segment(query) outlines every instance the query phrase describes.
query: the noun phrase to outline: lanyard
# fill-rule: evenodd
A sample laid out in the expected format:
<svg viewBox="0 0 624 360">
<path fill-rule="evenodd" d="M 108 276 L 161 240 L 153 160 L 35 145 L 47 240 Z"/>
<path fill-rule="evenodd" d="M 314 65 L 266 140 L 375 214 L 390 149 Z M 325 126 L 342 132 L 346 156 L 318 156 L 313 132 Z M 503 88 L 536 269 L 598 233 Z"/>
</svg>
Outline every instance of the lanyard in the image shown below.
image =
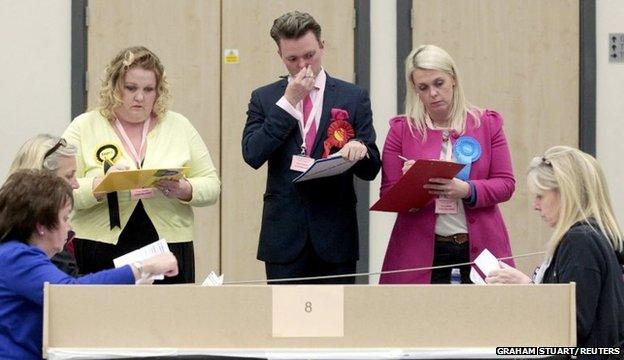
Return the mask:
<svg viewBox="0 0 624 360">
<path fill-rule="evenodd" d="M 301 132 L 302 138 L 302 142 L 301 147 L 302 151 L 302 155 L 305 155 L 306 145 L 306 137 L 311 127 L 315 122 L 316 115 L 320 110 L 321 104 L 323 97 L 324 89 L 322 88 L 318 90 L 315 98 L 312 109 L 304 126 L 303 111 L 303 100 L 302 103 L 302 109 L 301 113 L 302 115 L 299 121 L 299 127 Z"/>
<path fill-rule="evenodd" d="M 453 161 L 453 157 L 452 144 L 450 140 L 450 133 L 448 129 L 443 129 L 442 132 L 442 145 L 443 149 L 442 154 L 444 155 L 442 159 L 443 160 L 451 162 Z"/>
<path fill-rule="evenodd" d="M 120 121 L 116 117 L 115 121 L 115 125 L 121 136 L 126 148 L 128 149 L 131 155 L 134 159 L 138 168 L 141 168 L 141 164 L 142 160 L 141 157 L 145 145 L 147 134 L 150 124 L 151 120 L 151 116 L 145 121 L 144 121 L 142 133 L 141 142 L 140 148 L 138 154 L 133 144 L 129 138 Z"/>
</svg>

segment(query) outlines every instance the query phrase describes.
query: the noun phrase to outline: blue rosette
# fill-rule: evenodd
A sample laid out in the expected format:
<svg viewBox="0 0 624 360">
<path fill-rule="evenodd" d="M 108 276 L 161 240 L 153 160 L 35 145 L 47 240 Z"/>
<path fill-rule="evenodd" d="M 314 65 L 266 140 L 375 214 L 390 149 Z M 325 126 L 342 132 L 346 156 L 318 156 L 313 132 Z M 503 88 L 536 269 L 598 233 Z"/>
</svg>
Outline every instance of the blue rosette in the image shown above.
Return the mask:
<svg viewBox="0 0 624 360">
<path fill-rule="evenodd" d="M 453 149 L 453 153 L 458 163 L 467 165 L 458 173 L 456 177 L 462 180 L 467 181 L 469 178 L 471 168 L 471 164 L 480 158 L 482 151 L 480 143 L 473 137 L 467 136 L 462 136 L 456 140 Z"/>
</svg>

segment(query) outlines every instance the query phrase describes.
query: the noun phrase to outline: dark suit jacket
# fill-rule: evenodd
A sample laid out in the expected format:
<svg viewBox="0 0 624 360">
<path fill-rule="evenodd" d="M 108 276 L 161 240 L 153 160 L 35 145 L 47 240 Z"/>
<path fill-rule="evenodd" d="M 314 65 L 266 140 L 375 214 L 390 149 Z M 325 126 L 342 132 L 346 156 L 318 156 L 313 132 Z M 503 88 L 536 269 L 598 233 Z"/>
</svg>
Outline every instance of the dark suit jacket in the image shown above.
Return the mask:
<svg viewBox="0 0 624 360">
<path fill-rule="evenodd" d="M 376 135 L 372 123 L 372 114 L 369 97 L 365 90 L 355 85 L 327 76 L 322 112 L 316 139 L 311 154 L 316 159 L 321 158 L 330 120 L 330 109 L 339 108 L 347 111 L 357 139 L 367 145 L 369 157 L 361 160 L 348 171 L 340 175 L 295 184 L 291 181 L 301 173 L 290 169 L 292 156 L 300 153 L 302 139 L 297 120 L 276 104 L 285 92 L 288 80 L 284 79 L 252 91 L 242 142 L 242 151 L 245 161 L 256 170 L 268 161 L 268 174 L 258 252 L 258 260 L 274 263 L 290 263 L 302 252 L 308 235 L 317 254 L 325 261 L 335 263 L 358 260 L 358 233 L 356 213 L 356 199 L 353 182 L 353 174 L 364 180 L 373 180 L 379 171 L 381 162 L 378 148 L 375 144 Z"/>
</svg>

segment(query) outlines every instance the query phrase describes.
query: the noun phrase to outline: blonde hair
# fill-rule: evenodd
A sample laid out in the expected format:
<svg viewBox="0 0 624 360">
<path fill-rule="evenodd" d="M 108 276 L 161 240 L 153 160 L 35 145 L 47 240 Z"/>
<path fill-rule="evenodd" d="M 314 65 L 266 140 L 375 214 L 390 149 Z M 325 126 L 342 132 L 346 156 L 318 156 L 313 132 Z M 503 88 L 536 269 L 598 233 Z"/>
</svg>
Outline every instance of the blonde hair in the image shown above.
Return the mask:
<svg viewBox="0 0 624 360">
<path fill-rule="evenodd" d="M 44 169 L 52 171 L 56 171 L 59 167 L 58 161 L 60 157 L 75 157 L 77 150 L 75 146 L 70 144 L 59 146 L 50 154 L 46 158 L 45 154 L 63 140 L 62 139 L 48 134 L 40 134 L 27 140 L 20 148 L 15 156 L 10 168 L 7 176 L 21 169 Z"/>
<path fill-rule="evenodd" d="M 131 69 L 138 68 L 154 72 L 156 79 L 156 98 L 152 112 L 152 115 L 157 119 L 162 117 L 168 110 L 170 99 L 170 89 L 163 66 L 158 57 L 148 49 L 142 46 L 134 46 L 122 50 L 114 57 L 106 68 L 104 77 L 99 94 L 100 98 L 100 113 L 106 118 L 110 120 L 114 119 L 113 110 L 122 105 L 122 101 L 120 93 L 126 73 Z"/>
<path fill-rule="evenodd" d="M 466 100 L 456 65 L 451 56 L 443 49 L 434 45 L 421 45 L 410 52 L 405 61 L 406 98 L 405 99 L 405 115 L 408 119 L 408 123 L 413 133 L 414 127 L 423 137 L 423 141 L 426 137 L 427 123 L 426 125 L 427 114 L 425 106 L 417 95 L 416 89 L 412 77 L 413 72 L 417 69 L 432 70 L 440 71 L 448 75 L 454 80 L 455 84 L 453 91 L 453 100 L 449 116 L 449 127 L 461 134 L 465 132 L 467 114 L 471 114 L 475 120 L 475 124 L 478 128 L 480 124 L 481 111 L 472 105 Z"/>
<path fill-rule="evenodd" d="M 592 156 L 572 147 L 564 146 L 555 146 L 547 150 L 542 157 L 534 157 L 530 164 L 527 177 L 528 186 L 531 192 L 539 194 L 547 190 L 556 191 L 559 195 L 560 201 L 558 219 L 553 233 L 547 245 L 548 256 L 552 255 L 565 234 L 576 222 L 582 221 L 587 223 L 593 228 L 590 218 L 594 220 L 600 232 L 608 238 L 614 250 L 620 251 L 624 250 L 622 235 L 613 212 L 605 177 L 598 161 Z"/>
</svg>

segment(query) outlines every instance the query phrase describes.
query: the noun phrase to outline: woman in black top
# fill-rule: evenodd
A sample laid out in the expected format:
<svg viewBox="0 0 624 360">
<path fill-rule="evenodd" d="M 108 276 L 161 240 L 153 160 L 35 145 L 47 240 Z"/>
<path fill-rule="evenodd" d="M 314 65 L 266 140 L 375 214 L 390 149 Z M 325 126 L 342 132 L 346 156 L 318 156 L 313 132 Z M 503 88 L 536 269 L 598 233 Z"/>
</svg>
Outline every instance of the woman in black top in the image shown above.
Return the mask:
<svg viewBox="0 0 624 360">
<path fill-rule="evenodd" d="M 613 213 L 605 178 L 600 166 L 595 158 L 579 150 L 564 146 L 555 146 L 546 151 L 543 157 L 537 157 L 532 160 L 528 173 L 528 187 L 535 195 L 534 207 L 554 232 L 547 245 L 546 260 L 536 272 L 533 279 L 513 268 L 501 263 L 502 269 L 491 272 L 485 280 L 489 283 L 576 283 L 577 325 L 577 347 L 607 347 L 614 348 L 624 346 L 624 275 L 618 259 L 624 249 L 622 235 Z M 586 358 L 599 359 L 608 356 L 591 355 Z"/>
</svg>

